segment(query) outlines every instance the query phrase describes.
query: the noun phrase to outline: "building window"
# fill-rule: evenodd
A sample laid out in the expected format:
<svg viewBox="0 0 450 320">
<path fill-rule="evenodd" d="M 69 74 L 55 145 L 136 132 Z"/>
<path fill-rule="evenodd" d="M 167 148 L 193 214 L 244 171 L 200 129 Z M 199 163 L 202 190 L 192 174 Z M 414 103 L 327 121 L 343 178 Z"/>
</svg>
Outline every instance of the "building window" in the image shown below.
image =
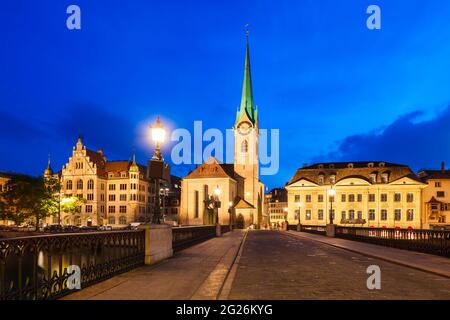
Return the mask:
<svg viewBox="0 0 450 320">
<path fill-rule="evenodd" d="M 346 194 L 342 194 L 341 197 L 341 202 L 346 202 Z"/>
<path fill-rule="evenodd" d="M 382 183 L 387 183 L 388 181 L 388 175 L 387 173 L 383 173 L 381 176 Z"/>
<path fill-rule="evenodd" d="M 125 216 L 120 216 L 119 219 L 119 224 L 123 225 L 127 223 L 127 221 Z"/>
<path fill-rule="evenodd" d="M 100 199 L 101 201 L 105 201 L 105 194 L 100 194 Z"/>
<path fill-rule="evenodd" d="M 117 207 L 113 206 L 108 206 L 108 213 L 115 213 L 115 208 Z"/>
<path fill-rule="evenodd" d="M 110 184 L 108 187 L 109 190 L 112 191 L 116 190 L 116 185 L 114 184 Z"/>
<path fill-rule="evenodd" d="M 126 201 L 127 197 L 127 195 L 125 194 L 120 194 L 120 199 L 119 197 L 120 201 Z"/>
<path fill-rule="evenodd" d="M 105 190 L 105 186 L 102 182 L 101 185 L 101 190 Z"/>
<path fill-rule="evenodd" d="M 77 226 L 81 226 L 82 223 L 81 218 L 82 217 L 76 216 L 74 219 L 74 224 Z"/>
<path fill-rule="evenodd" d="M 112 195 L 109 195 L 108 199 L 110 200 L 108 201 L 115 201 L 116 199 L 115 195 L 114 194 L 110 194 Z"/>
<path fill-rule="evenodd" d="M 300 211 L 301 210 L 297 209 L 294 211 L 295 215 L 295 219 L 298 220 L 300 215 Z"/>
<path fill-rule="evenodd" d="M 443 191 L 437 191 L 437 197 L 441 198 L 444 197 L 445 197 L 445 192 Z"/>
<path fill-rule="evenodd" d="M 373 221 L 375 220 L 375 210 L 373 209 L 369 209 L 368 220 Z"/>
<path fill-rule="evenodd" d="M 120 184 L 120 190 L 126 190 L 127 188 L 127 184 Z"/>
<path fill-rule="evenodd" d="M 92 205 L 86 205 L 85 210 L 86 213 L 92 213 L 93 212 L 93 208 Z"/>
<path fill-rule="evenodd" d="M 363 211 L 358 211 L 357 214 L 357 219 L 362 220 L 363 219 L 362 212 Z"/>
<path fill-rule="evenodd" d="M 412 209 L 408 209 L 407 212 L 407 221 L 413 221 L 414 219 L 414 210 Z"/>
<path fill-rule="evenodd" d="M 441 186 L 441 182 L 435 182 L 435 186 L 436 188 L 440 188 Z"/>
<path fill-rule="evenodd" d="M 311 210 L 306 210 L 306 220 L 311 220 L 312 217 Z"/>
<path fill-rule="evenodd" d="M 127 211 L 127 207 L 125 206 L 120 206 L 119 209 L 119 213 L 126 213 Z"/>
<path fill-rule="evenodd" d="M 318 202 L 323 202 L 323 201 L 324 197 L 323 199 L 323 194 L 319 194 L 318 197 Z"/>
<path fill-rule="evenodd" d="M 401 200 L 401 193 L 395 193 L 394 196 L 394 202 L 400 202 Z"/>
<path fill-rule="evenodd" d="M 66 190 L 72 190 L 72 180 L 68 180 L 66 183 Z"/>
<path fill-rule="evenodd" d="M 108 224 L 113 225 L 115 224 L 115 217 L 113 216 L 109 216 L 108 219 Z"/>
<path fill-rule="evenodd" d="M 396 221 L 400 221 L 401 219 L 401 209 L 395 209 L 394 214 L 394 220 Z"/>
<path fill-rule="evenodd" d="M 376 174 L 371 174 L 370 177 L 370 182 L 372 183 L 376 183 Z"/>
<path fill-rule="evenodd" d="M 93 201 L 94 199 L 94 194 L 90 193 L 92 194 L 87 194 L 87 200 L 89 201 Z"/>
<path fill-rule="evenodd" d="M 295 200 L 296 204 L 298 202 L 300 202 L 300 195 L 295 195 Z"/>
<path fill-rule="evenodd" d="M 136 194 L 131 194 L 130 197 L 130 201 L 136 201 L 137 199 L 137 198 Z"/>
<path fill-rule="evenodd" d="M 83 188 L 83 182 L 81 179 L 77 181 L 77 188 L 78 190 L 82 190 Z"/>
<path fill-rule="evenodd" d="M 324 176 L 323 175 L 319 175 L 319 184 L 321 184 L 321 186 L 324 182 Z"/>
<path fill-rule="evenodd" d="M 248 144 L 247 140 L 244 140 L 241 144 L 241 153 L 247 153 L 248 151 Z"/>
<path fill-rule="evenodd" d="M 383 221 L 386 221 L 387 219 L 387 211 L 386 209 L 382 209 L 381 211 L 381 215 L 380 219 Z"/>
<path fill-rule="evenodd" d="M 350 194 L 348 198 L 349 202 L 354 202 L 355 200 L 355 195 L 354 194 Z"/>
<path fill-rule="evenodd" d="M 324 213 L 323 209 L 319 209 L 318 212 L 318 220 L 323 220 L 324 218 Z"/>
<path fill-rule="evenodd" d="M 306 195 L 305 201 L 307 202 L 311 202 L 311 195 Z"/>
<path fill-rule="evenodd" d="M 414 194 L 412 193 L 408 193 L 407 196 L 407 202 L 413 202 L 414 200 Z"/>
<path fill-rule="evenodd" d="M 334 183 L 335 185 L 336 178 L 335 180 L 335 175 L 331 175 L 329 181 L 331 182 L 329 183 L 333 185 Z"/>
<path fill-rule="evenodd" d="M 380 201 L 383 202 L 387 202 L 387 194 L 384 193 L 380 195 Z"/>
<path fill-rule="evenodd" d="M 87 188 L 89 190 L 93 190 L 94 188 L 94 182 L 91 178 L 89 181 L 88 179 Z"/>
<path fill-rule="evenodd" d="M 131 183 L 130 185 L 130 189 L 133 190 L 137 190 L 137 184 L 135 183 Z"/>
<path fill-rule="evenodd" d="M 355 211 L 353 210 L 349 210 L 349 220 L 354 220 L 355 218 Z"/>
<path fill-rule="evenodd" d="M 106 206 L 102 205 L 100 207 L 100 212 L 103 213 L 105 212 L 105 207 Z"/>
<path fill-rule="evenodd" d="M 358 194 L 357 196 L 357 200 L 358 202 L 362 202 L 362 194 Z"/>
<path fill-rule="evenodd" d="M 371 202 L 375 202 L 375 194 L 369 194 L 368 197 L 368 201 Z"/>
<path fill-rule="evenodd" d="M 346 211 L 342 211 L 341 214 L 341 218 L 342 220 L 346 220 Z"/>
</svg>

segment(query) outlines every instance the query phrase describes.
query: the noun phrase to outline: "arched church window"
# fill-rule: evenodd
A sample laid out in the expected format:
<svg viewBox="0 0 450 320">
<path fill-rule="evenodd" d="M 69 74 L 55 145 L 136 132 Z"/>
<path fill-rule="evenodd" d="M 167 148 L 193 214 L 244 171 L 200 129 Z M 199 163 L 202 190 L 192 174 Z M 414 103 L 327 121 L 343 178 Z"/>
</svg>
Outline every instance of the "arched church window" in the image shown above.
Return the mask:
<svg viewBox="0 0 450 320">
<path fill-rule="evenodd" d="M 244 140 L 241 145 L 241 152 L 243 153 L 247 153 L 248 151 L 248 144 L 247 140 Z"/>
<path fill-rule="evenodd" d="M 91 178 L 89 181 L 88 179 L 87 187 L 89 190 L 93 190 L 94 188 L 94 182 Z"/>
<path fill-rule="evenodd" d="M 68 180 L 66 183 L 66 190 L 72 190 L 72 180 Z"/>
<path fill-rule="evenodd" d="M 77 188 L 78 190 L 82 190 L 83 188 L 83 182 L 81 179 L 77 181 Z"/>
</svg>

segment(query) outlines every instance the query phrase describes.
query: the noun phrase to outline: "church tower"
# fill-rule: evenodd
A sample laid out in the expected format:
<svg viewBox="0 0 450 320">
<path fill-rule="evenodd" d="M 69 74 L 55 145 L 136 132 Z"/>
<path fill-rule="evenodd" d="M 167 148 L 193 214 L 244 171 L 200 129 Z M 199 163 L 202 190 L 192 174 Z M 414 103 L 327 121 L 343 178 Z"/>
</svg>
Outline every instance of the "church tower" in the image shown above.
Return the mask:
<svg viewBox="0 0 450 320">
<path fill-rule="evenodd" d="M 240 107 L 237 113 L 235 123 L 233 128 L 235 141 L 234 150 L 234 168 L 235 172 L 244 178 L 243 190 L 240 190 L 240 195 L 247 203 L 253 207 L 246 210 L 245 222 L 260 224 L 262 196 L 261 184 L 259 181 L 259 159 L 258 152 L 259 134 L 258 113 L 253 100 L 252 84 L 248 35 L 248 30 L 246 36 L 246 51 L 243 83 Z"/>
</svg>

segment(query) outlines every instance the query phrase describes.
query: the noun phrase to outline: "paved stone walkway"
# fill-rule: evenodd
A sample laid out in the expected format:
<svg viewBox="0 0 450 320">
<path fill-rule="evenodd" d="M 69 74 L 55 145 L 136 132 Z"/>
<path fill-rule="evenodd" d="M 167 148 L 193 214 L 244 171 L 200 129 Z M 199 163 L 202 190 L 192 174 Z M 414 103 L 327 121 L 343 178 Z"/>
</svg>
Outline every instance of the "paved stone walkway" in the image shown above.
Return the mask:
<svg viewBox="0 0 450 320">
<path fill-rule="evenodd" d="M 412 251 L 397 249 L 373 244 L 337 238 L 333 238 L 304 232 L 288 231 L 289 234 L 317 241 L 337 247 L 352 251 L 358 253 L 362 253 L 373 258 L 377 258 L 402 265 L 418 269 L 418 270 L 430 272 L 450 278 L 450 259 L 444 257 Z"/>
<path fill-rule="evenodd" d="M 177 253 L 171 258 L 153 266 L 144 266 L 112 278 L 64 297 L 65 300 L 93 300 L 130 299 L 135 300 L 180 299 L 184 300 L 191 299 L 216 299 L 227 275 L 233 263 L 245 233 L 241 231 L 226 233 L 222 238 L 214 238 Z"/>
<path fill-rule="evenodd" d="M 404 299 L 450 299 L 450 279 L 366 256 L 331 246 L 311 239 L 296 237 L 285 233 L 273 231 L 250 231 L 247 237 L 232 286 L 227 299 Z M 366 284 L 368 276 L 366 270 L 369 265 L 378 265 L 381 269 L 381 290 L 368 290 Z"/>
</svg>

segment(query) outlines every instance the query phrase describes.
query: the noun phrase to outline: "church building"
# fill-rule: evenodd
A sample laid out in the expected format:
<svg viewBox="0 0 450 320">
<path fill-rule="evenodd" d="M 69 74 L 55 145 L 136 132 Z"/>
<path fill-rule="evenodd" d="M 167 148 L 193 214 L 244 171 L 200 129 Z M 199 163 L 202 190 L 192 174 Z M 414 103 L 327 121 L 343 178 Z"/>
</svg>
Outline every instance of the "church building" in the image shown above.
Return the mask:
<svg viewBox="0 0 450 320">
<path fill-rule="evenodd" d="M 259 227 L 262 221 L 264 189 L 264 185 L 259 179 L 259 158 L 258 151 L 259 133 L 258 112 L 254 102 L 252 88 L 249 47 L 247 34 L 243 87 L 240 107 L 236 115 L 234 126 L 234 164 L 223 164 L 213 157 L 207 160 L 182 179 L 182 187 L 180 217 L 180 223 L 187 225 L 204 225 L 216 223 L 216 215 L 209 205 L 209 198 L 216 196 L 220 202 L 220 207 L 218 211 L 218 217 L 220 224 L 225 225 L 232 223 L 235 227 L 244 228 L 251 226 Z"/>
</svg>

